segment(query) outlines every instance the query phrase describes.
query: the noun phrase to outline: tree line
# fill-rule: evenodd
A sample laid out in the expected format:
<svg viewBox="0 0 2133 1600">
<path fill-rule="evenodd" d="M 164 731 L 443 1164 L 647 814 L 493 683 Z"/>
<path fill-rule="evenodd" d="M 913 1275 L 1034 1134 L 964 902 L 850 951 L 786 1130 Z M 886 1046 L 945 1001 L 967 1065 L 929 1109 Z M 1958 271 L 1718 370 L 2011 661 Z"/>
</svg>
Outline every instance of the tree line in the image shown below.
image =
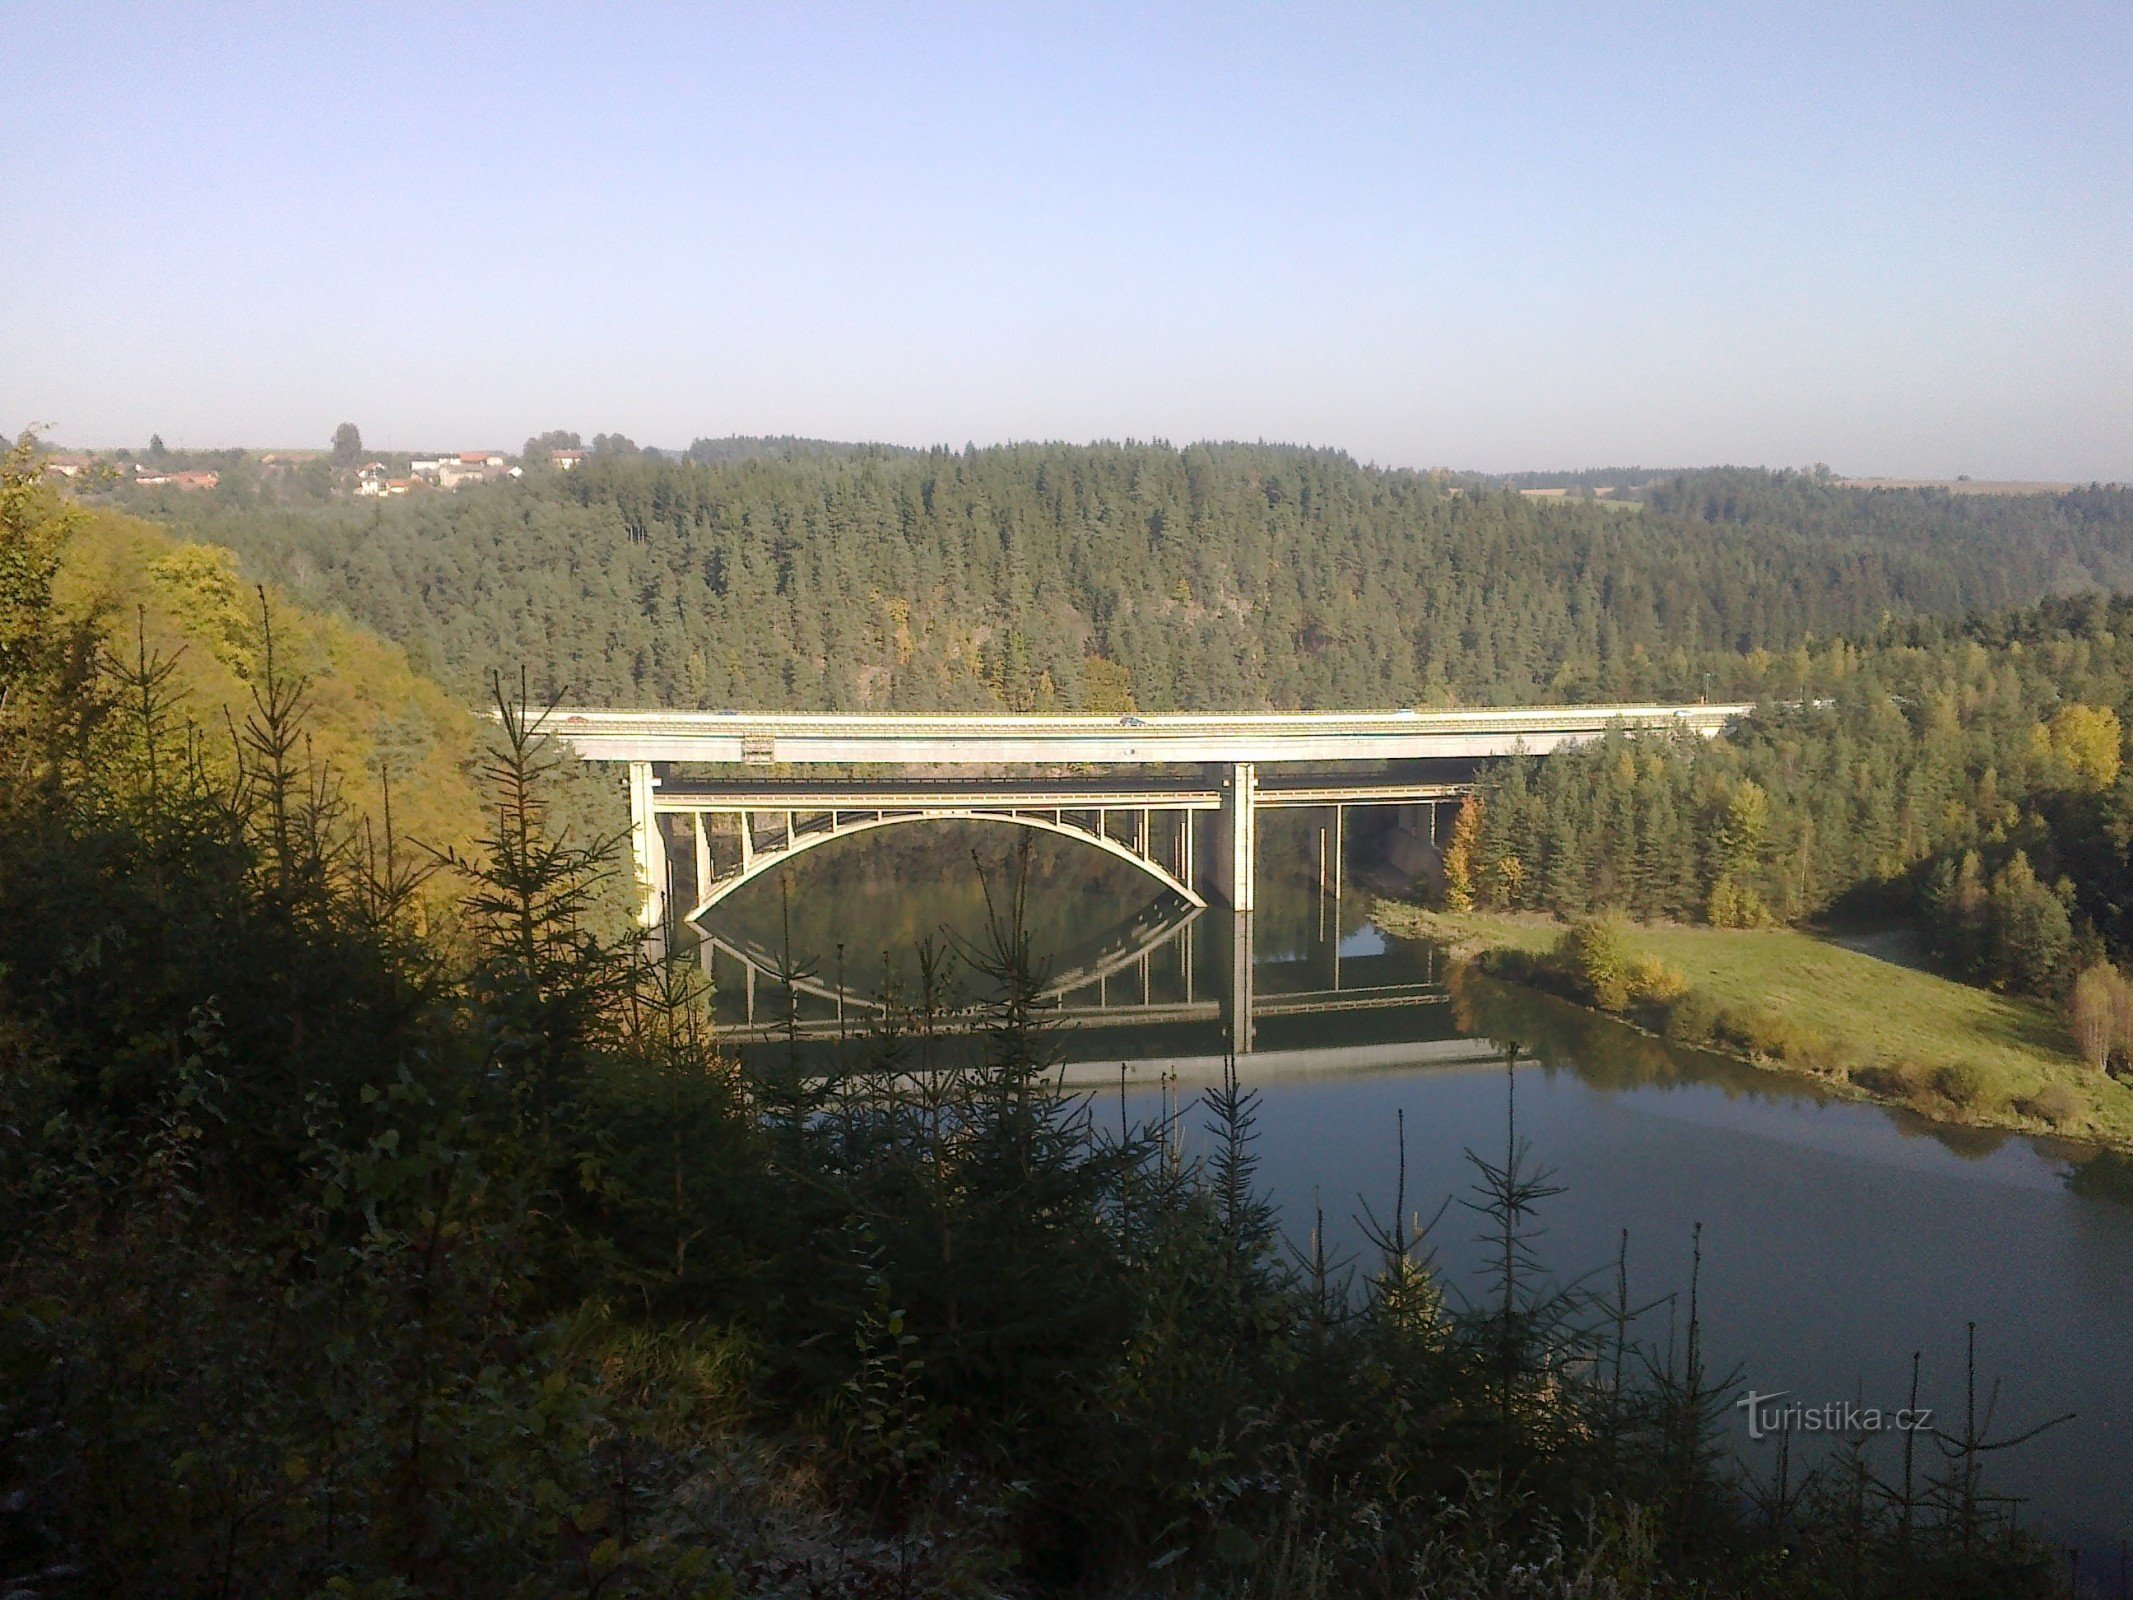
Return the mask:
<svg viewBox="0 0 2133 1600">
<path fill-rule="evenodd" d="M 538 692 L 591 701 L 712 708 L 1056 710 L 1286 708 L 1667 697 L 1732 691 L 1805 643 L 1869 634 L 1888 617 L 2003 610 L 2057 591 L 2117 582 L 2133 558 L 2133 492 L 1992 498 L 1842 489 L 1809 475 L 1716 471 L 1653 481 L 1642 507 L 1546 500 L 1438 475 L 1367 468 L 1338 453 L 1258 445 L 1027 445 L 975 451 L 827 450 L 804 441 L 702 441 L 697 461 L 653 457 L 611 443 L 577 470 L 373 507 L 176 503 L 163 508 L 188 535 L 232 546 L 251 572 L 405 643 L 428 669 L 471 697 L 490 666 L 526 663 Z"/>
</svg>

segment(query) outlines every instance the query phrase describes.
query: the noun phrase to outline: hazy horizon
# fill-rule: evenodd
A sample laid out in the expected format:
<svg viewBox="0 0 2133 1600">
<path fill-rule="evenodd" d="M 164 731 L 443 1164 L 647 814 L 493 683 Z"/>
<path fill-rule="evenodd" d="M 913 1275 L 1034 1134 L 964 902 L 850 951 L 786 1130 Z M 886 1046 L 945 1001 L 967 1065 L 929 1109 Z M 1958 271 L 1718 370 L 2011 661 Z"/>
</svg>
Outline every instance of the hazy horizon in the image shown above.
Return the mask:
<svg viewBox="0 0 2133 1600">
<path fill-rule="evenodd" d="M 738 433 L 925 445 L 1046 439 L 1245 439 L 1325 447 L 1388 467 L 1579 471 L 1561 463 L 1829 465 L 1844 476 L 2077 482 L 2133 480 L 2133 15 L 2107 6 L 1592 13 L 1547 7 L 1510 17 L 1377 6 L 664 9 L 290 13 L 39 4 L 10 8 L 0 127 L 33 176 L 0 243 L 0 420 L 77 446 L 318 448 L 347 419 L 378 449 L 504 447 L 549 428 L 618 432 L 665 449 Z"/>
<path fill-rule="evenodd" d="M 1484 468 L 1449 462 L 1391 462 L 1371 459 L 1337 445 L 1273 439 L 1142 439 L 1123 437 L 1084 439 L 1011 439 L 918 443 L 880 439 L 832 439 L 817 435 L 747 433 L 710 435 L 698 433 L 686 442 L 632 439 L 632 445 L 680 457 L 696 439 L 773 441 L 787 438 L 804 445 L 881 448 L 919 452 L 1005 449 L 1023 446 L 1077 448 L 1153 446 L 1172 448 L 1251 446 L 1333 451 L 1347 454 L 1365 468 L 1393 471 L 1420 471 L 1507 478 L 1531 475 L 1594 475 L 1643 470 L 1654 475 L 1716 468 L 1804 471 L 1825 466 L 1841 481 L 1946 483 L 1962 478 L 1985 484 L 2120 484 L 2122 478 L 1990 478 L 1974 474 L 1914 475 L 1847 471 L 1834 463 L 1682 461 L 1650 465 L 1640 462 L 1587 463 L 1571 466 L 1545 462 Z M 426 451 L 489 449 L 517 455 L 527 440 L 505 441 L 480 435 L 410 444 L 378 441 L 364 432 L 365 452 L 419 455 Z M 206 452 L 238 449 L 265 452 L 330 453 L 330 442 L 273 439 L 190 442 L 166 437 L 164 446 L 175 452 Z M 40 434 L 52 449 L 97 452 L 145 450 L 147 441 L 96 441 L 68 439 Z M 0 422 L 0 432 L 14 438 L 26 424 Z M 599 429 L 571 429 L 589 444 Z"/>
</svg>

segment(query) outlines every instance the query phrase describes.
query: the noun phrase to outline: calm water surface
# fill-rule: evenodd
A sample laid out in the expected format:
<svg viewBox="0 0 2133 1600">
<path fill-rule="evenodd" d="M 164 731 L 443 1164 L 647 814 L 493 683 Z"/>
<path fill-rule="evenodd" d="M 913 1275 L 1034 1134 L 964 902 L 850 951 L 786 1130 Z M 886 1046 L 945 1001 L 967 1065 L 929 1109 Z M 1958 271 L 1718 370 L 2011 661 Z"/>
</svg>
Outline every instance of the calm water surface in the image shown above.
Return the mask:
<svg viewBox="0 0 2133 1600">
<path fill-rule="evenodd" d="M 1449 1291 L 1482 1293 L 1478 1219 L 1458 1204 L 1473 1180 L 1468 1149 L 1502 1159 L 1510 1079 L 1488 1049 L 1515 1038 L 1517 1131 L 1567 1191 L 1546 1205 L 1538 1251 L 1552 1272 L 1609 1286 L 1625 1228 L 1633 1298 L 1679 1294 L 1688 1282 L 1694 1224 L 1702 1224 L 1701 1304 L 1710 1359 L 1761 1392 L 1895 1408 L 1906 1401 L 1912 1351 L 1923 1352 L 1923 1400 L 1959 1417 L 1966 1323 L 1976 1323 L 1981 1374 L 2000 1381 L 1998 1427 L 2009 1432 L 2068 1410 L 2077 1418 L 1997 1462 L 1996 1488 L 2033 1497 L 2032 1517 L 2061 1537 L 2102 1544 L 2133 1535 L 2133 1180 L 2127 1165 L 2055 1142 L 1934 1127 L 1899 1112 L 1826 1098 L 1801 1081 L 1670 1047 L 1537 996 L 1448 974 L 1434 949 L 1389 937 L 1369 923 L 1364 896 L 1319 878 L 1315 812 L 1269 816 L 1259 908 L 1246 931 L 1226 912 L 1152 899 L 1136 871 L 1094 850 L 1047 838 L 1028 857 L 1028 923 L 1060 990 L 1063 1052 L 1103 1081 L 1127 1063 L 1124 1115 L 1148 1115 L 1162 1091 L 1144 1086 L 1174 1065 L 1185 1094 L 1252 1016 L 1242 1073 L 1260 1092 L 1260 1177 L 1299 1243 L 1322 1207 L 1329 1244 L 1353 1257 L 1363 1253 L 1362 1208 L 1390 1214 L 1404 1116 L 1410 1209 L 1427 1218 L 1453 1197 L 1430 1238 Z M 707 926 L 721 1020 L 746 1037 L 748 964 L 808 968 L 797 1009 L 813 1050 L 861 1033 L 884 985 L 913 996 L 925 980 L 914 952 L 925 939 L 947 948 L 945 985 L 1006 888 L 1015 829 L 941 824 L 880 833 L 817 849 L 720 906 Z M 759 969 L 753 1011 L 759 1031 L 784 1012 L 779 984 Z M 1751 1468 L 1768 1469 L 1775 1446 L 1750 1442 L 1738 1413 L 1728 1413 L 1732 1441 Z M 1647 1317 L 1646 1338 L 1664 1345 L 1668 1311 Z M 1107 1116 L 1121 1091 L 1097 1090 Z"/>
</svg>

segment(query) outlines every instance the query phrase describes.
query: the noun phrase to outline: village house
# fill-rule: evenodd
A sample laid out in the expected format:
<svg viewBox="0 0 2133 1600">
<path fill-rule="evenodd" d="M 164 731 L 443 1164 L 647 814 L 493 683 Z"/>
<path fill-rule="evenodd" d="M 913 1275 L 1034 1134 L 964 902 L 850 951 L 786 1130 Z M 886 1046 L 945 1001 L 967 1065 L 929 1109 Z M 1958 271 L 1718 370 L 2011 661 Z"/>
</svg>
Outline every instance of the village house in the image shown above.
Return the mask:
<svg viewBox="0 0 2133 1600">
<path fill-rule="evenodd" d="M 386 463 L 372 460 L 358 469 L 355 492 L 357 496 L 382 498 L 405 496 L 414 489 L 426 485 L 426 480 L 413 477 L 392 477 Z"/>
<path fill-rule="evenodd" d="M 507 475 L 509 469 L 506 456 L 494 451 L 467 451 L 449 455 L 410 461 L 410 473 L 450 490 L 468 482 L 486 482 Z"/>
</svg>

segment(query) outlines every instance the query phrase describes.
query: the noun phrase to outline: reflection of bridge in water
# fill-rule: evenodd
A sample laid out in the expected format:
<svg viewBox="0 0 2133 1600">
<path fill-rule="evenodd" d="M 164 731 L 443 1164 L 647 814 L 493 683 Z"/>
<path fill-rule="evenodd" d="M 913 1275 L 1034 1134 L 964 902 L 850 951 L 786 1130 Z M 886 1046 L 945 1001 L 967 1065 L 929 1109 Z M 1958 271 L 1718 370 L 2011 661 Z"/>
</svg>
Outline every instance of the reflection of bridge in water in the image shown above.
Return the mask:
<svg viewBox="0 0 2133 1600">
<path fill-rule="evenodd" d="M 1041 992 L 1051 1022 L 1075 1030 L 1134 1028 L 1187 1024 L 1223 1028 L 1226 1048 L 1242 1054 L 1253 1051 L 1259 1022 L 1272 1018 L 1438 1006 L 1450 1000 L 1430 953 L 1422 977 L 1385 978 L 1378 955 L 1344 955 L 1337 931 L 1317 961 L 1260 962 L 1250 913 L 1220 913 L 1168 895 L 1150 906 L 1101 946 L 1046 974 Z M 809 1041 L 853 1037 L 891 1020 L 908 1029 L 913 1025 L 913 999 L 867 992 L 812 970 L 790 970 L 778 954 L 753 941 L 702 929 L 701 958 L 708 975 L 727 969 L 719 985 L 732 1012 L 720 1031 L 738 1043 L 765 1042 L 794 1034 Z M 984 1006 L 959 998 L 933 1018 L 934 1032 L 951 1035 L 981 1031 L 987 1023 Z M 1340 903 L 1322 889 L 1336 932 L 1340 924 Z M 1206 950 L 1209 939 L 1227 949 Z"/>
</svg>

